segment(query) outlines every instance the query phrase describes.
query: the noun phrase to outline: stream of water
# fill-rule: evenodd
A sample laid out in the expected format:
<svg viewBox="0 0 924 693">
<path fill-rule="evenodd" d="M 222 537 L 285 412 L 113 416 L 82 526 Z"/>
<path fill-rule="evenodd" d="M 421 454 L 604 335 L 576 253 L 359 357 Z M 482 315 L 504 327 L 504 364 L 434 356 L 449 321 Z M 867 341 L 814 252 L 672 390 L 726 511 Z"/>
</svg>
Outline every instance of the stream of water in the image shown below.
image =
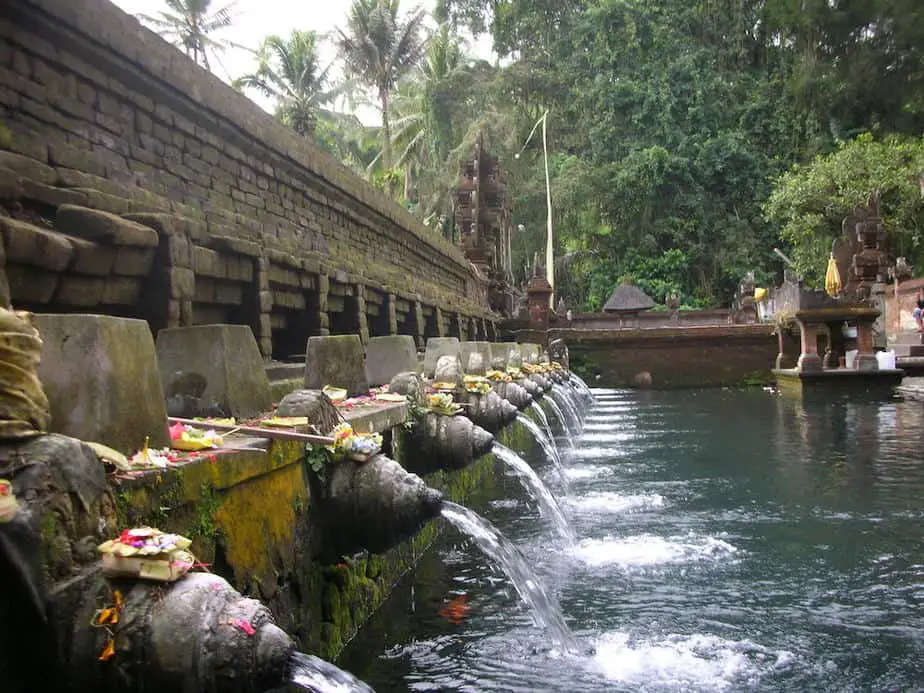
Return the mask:
<svg viewBox="0 0 924 693">
<path fill-rule="evenodd" d="M 854 402 L 802 403 L 759 390 L 660 392 L 594 390 L 596 401 L 585 413 L 584 426 L 566 468 L 572 490 L 558 499 L 579 539 L 573 546 L 536 520 L 533 502 L 515 480 L 500 476 L 477 509 L 510 540 L 491 533 L 472 513 L 451 505 L 445 516 L 469 535 L 483 534 L 486 554 L 459 534 L 447 531 L 338 662 L 382 693 L 407 691 L 649 693 L 736 691 L 855 693 L 921 690 L 924 676 L 924 558 L 921 537 L 924 503 L 923 406 L 913 402 Z M 538 581 L 552 614 L 559 605 L 564 619 L 542 624 L 521 585 Z M 522 558 L 535 576 L 507 578 L 496 566 L 506 552 Z M 465 617 L 449 621 L 439 614 L 452 595 L 467 594 Z M 540 476 L 554 470 L 535 459 Z"/>
<path fill-rule="evenodd" d="M 522 413 L 517 413 L 517 421 L 527 429 L 542 449 L 547 459 L 553 466 L 558 476 L 564 492 L 567 492 L 568 483 L 568 479 L 564 469 L 561 457 L 556 446 L 554 438 L 546 434 L 544 430 L 534 421 Z"/>
<path fill-rule="evenodd" d="M 492 451 L 494 455 L 508 466 L 520 479 L 531 496 L 538 504 L 544 517 L 550 522 L 557 534 L 571 544 L 576 540 L 570 525 L 561 508 L 549 489 L 540 478 L 536 471 L 521 457 L 515 452 L 500 443 L 495 442 Z"/>
</svg>

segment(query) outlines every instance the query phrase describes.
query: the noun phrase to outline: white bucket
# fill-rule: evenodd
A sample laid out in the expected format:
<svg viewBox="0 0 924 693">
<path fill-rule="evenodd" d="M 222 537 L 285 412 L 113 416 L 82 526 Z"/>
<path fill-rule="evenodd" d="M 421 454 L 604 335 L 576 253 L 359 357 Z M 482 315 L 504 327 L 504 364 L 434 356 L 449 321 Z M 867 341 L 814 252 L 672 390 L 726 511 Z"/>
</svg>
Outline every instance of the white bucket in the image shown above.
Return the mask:
<svg viewBox="0 0 924 693">
<path fill-rule="evenodd" d="M 896 357 L 894 351 L 880 351 L 875 353 L 879 370 L 890 370 L 896 368 Z"/>
<path fill-rule="evenodd" d="M 848 350 L 845 355 L 845 364 L 846 368 L 850 369 L 854 369 L 856 360 L 858 354 L 858 350 L 854 349 L 855 350 Z"/>
</svg>

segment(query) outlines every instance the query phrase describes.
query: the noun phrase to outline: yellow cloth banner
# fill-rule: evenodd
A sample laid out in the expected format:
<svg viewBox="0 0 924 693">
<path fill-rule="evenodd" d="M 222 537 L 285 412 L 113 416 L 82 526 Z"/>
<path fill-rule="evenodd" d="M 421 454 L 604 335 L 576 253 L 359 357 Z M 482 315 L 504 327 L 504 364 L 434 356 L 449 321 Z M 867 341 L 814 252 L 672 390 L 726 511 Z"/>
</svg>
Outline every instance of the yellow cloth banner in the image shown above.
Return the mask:
<svg viewBox="0 0 924 693">
<path fill-rule="evenodd" d="M 829 259 L 825 279 L 825 290 L 828 295 L 832 297 L 837 297 L 842 289 L 841 279 L 835 258 L 832 252 Z"/>
</svg>

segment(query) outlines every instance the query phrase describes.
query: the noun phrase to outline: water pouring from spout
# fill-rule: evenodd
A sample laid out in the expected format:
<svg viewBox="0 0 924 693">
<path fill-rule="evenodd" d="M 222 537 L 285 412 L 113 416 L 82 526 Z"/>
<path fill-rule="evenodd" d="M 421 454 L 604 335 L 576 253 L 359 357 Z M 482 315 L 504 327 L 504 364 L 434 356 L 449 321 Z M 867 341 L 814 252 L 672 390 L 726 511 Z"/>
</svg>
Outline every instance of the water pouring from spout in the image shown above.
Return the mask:
<svg viewBox="0 0 924 693">
<path fill-rule="evenodd" d="M 552 398 L 561 408 L 566 414 L 565 426 L 568 430 L 568 433 L 572 435 L 580 433 L 581 427 L 581 421 L 580 416 L 577 411 L 566 390 L 560 384 L 555 384 L 551 392 Z"/>
<path fill-rule="evenodd" d="M 544 627 L 553 645 L 569 653 L 576 653 L 578 649 L 575 639 L 565 622 L 560 610 L 546 592 L 535 573 L 519 550 L 488 521 L 465 507 L 446 501 L 441 515 L 460 531 L 466 535 L 490 558 L 499 564 L 525 603 L 529 606 L 538 625 Z"/>
<path fill-rule="evenodd" d="M 521 413 L 517 413 L 517 421 L 530 431 L 536 441 L 540 446 L 549 462 L 555 467 L 556 472 L 559 477 L 563 489 L 566 493 L 568 489 L 568 480 L 565 474 L 561 458 L 556 446 L 553 438 L 546 436 L 544 432 L 533 420 Z"/>
<path fill-rule="evenodd" d="M 529 464 L 516 453 L 502 444 L 495 442 L 492 452 L 512 469 L 528 492 L 537 502 L 544 517 L 554 525 L 556 531 L 571 544 L 575 542 L 575 537 L 568 521 L 556 500 L 549 490 Z"/>
<path fill-rule="evenodd" d="M 561 426 L 562 430 L 562 434 L 568 443 L 569 449 L 573 454 L 575 446 L 574 441 L 568 426 L 564 412 L 552 396 L 545 398 Z"/>
<path fill-rule="evenodd" d="M 296 652 L 291 655 L 290 682 L 300 688 L 315 693 L 376 693 L 372 688 L 351 674 L 322 659 L 311 655 Z"/>
</svg>

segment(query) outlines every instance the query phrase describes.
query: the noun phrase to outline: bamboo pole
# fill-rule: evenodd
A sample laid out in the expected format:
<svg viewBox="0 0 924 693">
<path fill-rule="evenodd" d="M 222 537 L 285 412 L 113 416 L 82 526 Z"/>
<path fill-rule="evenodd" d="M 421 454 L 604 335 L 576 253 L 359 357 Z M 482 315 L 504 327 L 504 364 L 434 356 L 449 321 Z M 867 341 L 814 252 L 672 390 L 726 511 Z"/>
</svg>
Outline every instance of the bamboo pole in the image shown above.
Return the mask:
<svg viewBox="0 0 924 693">
<path fill-rule="evenodd" d="M 266 438 L 285 440 L 294 440 L 319 445 L 332 445 L 336 442 L 334 438 L 320 435 L 302 433 L 286 430 L 277 430 L 273 428 L 242 426 L 235 424 L 221 424 L 182 418 L 168 417 L 168 422 L 172 424 L 179 423 L 201 428 L 212 429 L 219 432 L 238 432 Z"/>
</svg>

